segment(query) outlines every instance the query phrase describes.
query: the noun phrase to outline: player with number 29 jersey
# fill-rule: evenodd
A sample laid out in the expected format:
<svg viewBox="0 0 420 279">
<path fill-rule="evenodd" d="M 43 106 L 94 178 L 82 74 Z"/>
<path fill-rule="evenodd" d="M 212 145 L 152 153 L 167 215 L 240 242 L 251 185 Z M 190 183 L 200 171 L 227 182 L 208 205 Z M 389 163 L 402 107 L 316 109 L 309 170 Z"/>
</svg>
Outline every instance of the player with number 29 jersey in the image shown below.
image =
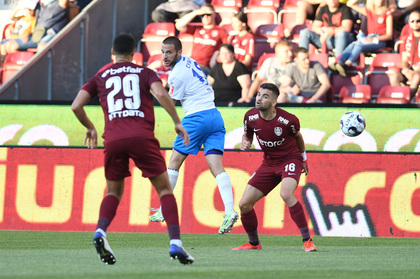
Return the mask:
<svg viewBox="0 0 420 279">
<path fill-rule="evenodd" d="M 148 68 L 142 67 L 130 62 L 122 62 L 124 63 L 111 64 L 109 67 L 103 68 L 81 88 L 87 91 L 93 97 L 98 95 L 105 117 L 105 129 L 103 137 L 107 143 L 124 138 L 136 137 L 139 136 L 144 137 L 148 135 L 154 136 L 154 129 L 155 121 L 153 104 L 150 92 L 150 86 L 155 82 L 160 80 L 156 73 Z"/>
</svg>

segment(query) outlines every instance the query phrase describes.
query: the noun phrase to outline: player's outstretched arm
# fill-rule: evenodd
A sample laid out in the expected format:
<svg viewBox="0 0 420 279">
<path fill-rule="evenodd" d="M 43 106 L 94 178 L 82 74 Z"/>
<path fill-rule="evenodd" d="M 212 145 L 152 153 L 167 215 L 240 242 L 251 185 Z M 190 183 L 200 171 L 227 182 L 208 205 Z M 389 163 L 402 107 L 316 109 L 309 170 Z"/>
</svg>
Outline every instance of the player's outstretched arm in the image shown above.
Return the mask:
<svg viewBox="0 0 420 279">
<path fill-rule="evenodd" d="M 252 142 L 252 139 L 250 139 L 245 135 L 247 134 L 243 134 L 242 138 L 242 142 L 240 148 L 240 150 L 249 150 L 251 146 Z"/>
<path fill-rule="evenodd" d="M 188 133 L 182 125 L 179 117 L 174 105 L 174 101 L 170 97 L 160 81 L 157 81 L 151 84 L 151 91 L 152 95 L 156 98 L 161 105 L 168 113 L 171 117 L 175 125 L 175 130 L 179 137 L 184 139 L 183 143 L 188 146 L 190 141 Z"/>
<path fill-rule="evenodd" d="M 87 128 L 86 135 L 84 142 L 85 146 L 87 142 L 88 148 L 97 148 L 97 132 L 94 125 L 89 118 L 84 110 L 84 106 L 90 102 L 91 97 L 88 92 L 84 90 L 80 90 L 78 94 L 73 102 L 71 107 L 73 112 L 83 126 Z"/>
</svg>

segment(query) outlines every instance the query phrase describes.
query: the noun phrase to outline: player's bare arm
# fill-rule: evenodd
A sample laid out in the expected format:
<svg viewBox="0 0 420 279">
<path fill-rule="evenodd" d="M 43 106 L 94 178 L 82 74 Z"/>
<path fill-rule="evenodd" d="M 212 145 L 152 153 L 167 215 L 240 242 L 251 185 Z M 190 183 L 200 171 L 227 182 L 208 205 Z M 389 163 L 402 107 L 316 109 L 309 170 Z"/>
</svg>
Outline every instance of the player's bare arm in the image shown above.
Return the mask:
<svg viewBox="0 0 420 279">
<path fill-rule="evenodd" d="M 244 151 L 245 150 L 249 150 L 251 146 L 252 142 L 252 139 L 249 139 L 245 133 L 242 137 L 242 142 L 240 148 L 240 150 Z"/>
<path fill-rule="evenodd" d="M 94 125 L 89 118 L 84 110 L 84 106 L 89 103 L 91 99 L 90 94 L 85 90 L 80 90 L 78 94 L 73 102 L 71 107 L 73 112 L 83 126 L 87 128 L 86 135 L 84 142 L 84 146 L 86 143 L 88 148 L 97 148 L 97 132 Z"/>
<path fill-rule="evenodd" d="M 306 176 L 307 175 L 309 171 L 308 164 L 308 162 L 306 158 L 306 153 L 304 140 L 302 134 L 298 131 L 295 136 L 299 150 L 302 154 L 303 160 L 303 168 L 302 172 L 304 172 Z"/>
<path fill-rule="evenodd" d="M 182 125 L 179 117 L 175 108 L 173 99 L 170 97 L 160 81 L 156 81 L 151 86 L 151 93 L 168 113 L 171 117 L 175 125 L 175 131 L 180 137 L 184 139 L 183 143 L 188 146 L 190 142 L 188 133 Z"/>
</svg>

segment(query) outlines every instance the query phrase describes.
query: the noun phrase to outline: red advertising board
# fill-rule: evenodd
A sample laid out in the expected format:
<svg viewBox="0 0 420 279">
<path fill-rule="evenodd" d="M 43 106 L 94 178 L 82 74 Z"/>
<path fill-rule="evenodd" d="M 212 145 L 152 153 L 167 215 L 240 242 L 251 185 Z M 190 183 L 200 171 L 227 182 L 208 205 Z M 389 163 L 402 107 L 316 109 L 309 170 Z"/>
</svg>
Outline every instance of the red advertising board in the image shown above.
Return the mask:
<svg viewBox="0 0 420 279">
<path fill-rule="evenodd" d="M 319 235 L 348 236 L 420 237 L 420 156 L 415 154 L 309 153 L 310 174 L 302 177 L 295 194 L 305 207 L 312 232 Z M 105 182 L 103 170 L 103 150 L 60 148 L 0 148 L 0 230 L 47 230 L 70 231 L 93 231 L 96 226 L 100 204 L 105 192 Z M 223 218 L 223 206 L 215 180 L 208 169 L 202 151 L 196 156 L 189 156 L 182 167 L 175 192 L 180 212 L 181 231 L 185 233 L 217 233 Z M 166 223 L 149 223 L 150 207 L 159 207 L 159 200 L 150 183 L 136 168 L 131 167 L 132 177 L 126 179 L 125 193 L 109 231 L 128 232 L 166 232 Z M 279 187 L 256 205 L 260 234 L 300 234 L 279 195 Z M 262 153 L 258 151 L 250 152 L 227 151 L 224 156 L 224 165 L 231 178 L 234 192 L 234 202 L 236 208 L 249 178 L 262 161 Z M 239 221 L 231 233 L 245 233 Z M 168 159 L 172 151 L 162 151 L 163 155 Z"/>
</svg>

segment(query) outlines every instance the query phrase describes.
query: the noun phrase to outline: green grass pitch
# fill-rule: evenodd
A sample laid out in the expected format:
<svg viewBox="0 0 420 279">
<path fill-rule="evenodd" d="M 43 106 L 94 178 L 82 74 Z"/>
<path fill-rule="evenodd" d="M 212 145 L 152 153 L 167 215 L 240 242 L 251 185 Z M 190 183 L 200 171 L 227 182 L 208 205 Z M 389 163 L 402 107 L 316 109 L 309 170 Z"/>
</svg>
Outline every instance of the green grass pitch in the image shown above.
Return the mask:
<svg viewBox="0 0 420 279">
<path fill-rule="evenodd" d="M 299 236 L 283 236 L 263 235 L 259 236 L 264 249 L 260 251 L 231 251 L 231 248 L 241 245 L 247 240 L 246 235 L 232 234 L 225 235 L 209 234 L 183 234 L 182 239 L 187 250 L 196 259 L 193 265 L 183 266 L 176 260 L 170 260 L 168 252 L 169 242 L 167 234 L 133 233 L 108 233 L 108 239 L 118 262 L 112 266 L 105 265 L 98 258 L 92 242 L 93 233 L 83 232 L 0 231 L 0 278 L 213 278 L 334 278 L 370 278 L 420 278 L 420 239 L 406 238 L 367 238 L 313 237 L 319 252 L 305 253 Z"/>
</svg>

